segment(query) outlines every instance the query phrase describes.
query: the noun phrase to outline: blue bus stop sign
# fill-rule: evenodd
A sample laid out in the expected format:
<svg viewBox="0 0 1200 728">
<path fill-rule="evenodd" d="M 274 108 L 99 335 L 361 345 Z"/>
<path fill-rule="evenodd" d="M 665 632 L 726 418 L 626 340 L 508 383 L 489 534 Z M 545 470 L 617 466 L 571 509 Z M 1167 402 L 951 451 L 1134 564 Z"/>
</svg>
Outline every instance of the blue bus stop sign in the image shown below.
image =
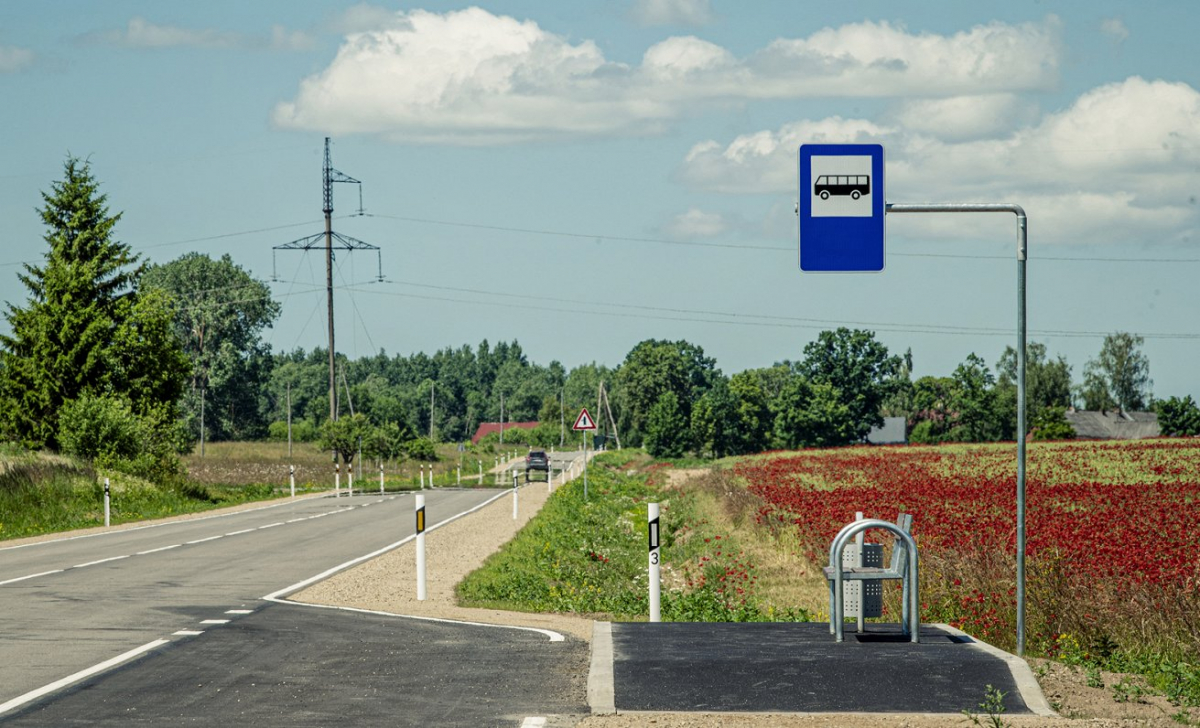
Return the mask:
<svg viewBox="0 0 1200 728">
<path fill-rule="evenodd" d="M 799 265 L 803 272 L 879 272 L 884 268 L 884 223 L 885 215 L 883 146 L 878 144 L 804 144 L 799 149 Z"/>
</svg>

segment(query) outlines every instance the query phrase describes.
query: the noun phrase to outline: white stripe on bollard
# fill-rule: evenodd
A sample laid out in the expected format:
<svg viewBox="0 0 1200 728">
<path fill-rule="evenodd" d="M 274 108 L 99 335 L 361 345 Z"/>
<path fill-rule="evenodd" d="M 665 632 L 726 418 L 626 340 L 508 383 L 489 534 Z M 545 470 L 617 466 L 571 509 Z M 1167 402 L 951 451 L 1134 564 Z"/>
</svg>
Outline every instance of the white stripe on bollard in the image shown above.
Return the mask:
<svg viewBox="0 0 1200 728">
<path fill-rule="evenodd" d="M 417 579 L 417 601 L 424 601 L 426 597 L 426 570 L 425 547 L 425 495 L 417 494 L 415 498 L 416 532 L 416 557 Z"/>
<path fill-rule="evenodd" d="M 649 557 L 649 622 L 661 622 L 660 605 L 660 528 L 659 503 L 648 503 L 648 535 Z"/>
</svg>

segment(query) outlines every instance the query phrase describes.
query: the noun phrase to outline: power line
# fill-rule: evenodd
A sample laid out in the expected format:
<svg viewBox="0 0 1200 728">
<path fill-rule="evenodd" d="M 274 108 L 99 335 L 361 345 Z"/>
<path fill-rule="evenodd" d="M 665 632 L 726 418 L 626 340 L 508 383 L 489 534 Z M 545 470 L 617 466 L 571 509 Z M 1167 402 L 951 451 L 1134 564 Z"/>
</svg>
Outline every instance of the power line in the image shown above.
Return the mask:
<svg viewBox="0 0 1200 728">
<path fill-rule="evenodd" d="M 622 236 L 599 233 L 586 233 L 556 230 L 514 227 L 490 224 L 472 223 L 376 213 L 362 213 L 369 217 L 434 225 L 583 239 L 660 244 L 665 245 L 705 248 L 766 251 L 796 253 L 797 248 L 792 246 L 745 245 L 678 240 L 659 238 Z M 1070 262 L 1146 263 L 1200 263 L 1200 258 L 1088 257 L 1077 257 L 1036 255 L 1030 257 L 1039 261 Z M 887 256 L 987 260 L 1014 260 L 1014 255 L 976 255 L 945 253 L 930 253 L 889 251 Z"/>
</svg>

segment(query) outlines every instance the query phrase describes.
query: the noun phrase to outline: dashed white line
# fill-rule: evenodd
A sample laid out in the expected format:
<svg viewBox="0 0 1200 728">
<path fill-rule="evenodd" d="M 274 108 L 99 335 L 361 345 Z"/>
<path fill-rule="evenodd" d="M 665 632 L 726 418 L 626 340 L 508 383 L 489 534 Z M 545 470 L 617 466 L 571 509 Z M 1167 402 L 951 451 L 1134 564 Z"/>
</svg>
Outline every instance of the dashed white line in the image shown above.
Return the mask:
<svg viewBox="0 0 1200 728">
<path fill-rule="evenodd" d="M 227 624 L 232 620 L 224 619 L 209 619 L 207 620 L 202 620 L 199 624 L 218 625 Z"/>
<path fill-rule="evenodd" d="M 173 633 L 173 636 L 197 636 L 202 634 L 205 632 L 202 630 L 180 630 Z"/>
<path fill-rule="evenodd" d="M 547 721 L 547 717 L 526 717 L 519 728 L 545 728 Z"/>
<path fill-rule="evenodd" d="M 256 530 L 262 530 L 275 527 L 284 525 L 284 522 L 277 522 L 270 524 L 261 526 Z"/>
<path fill-rule="evenodd" d="M 257 529 L 253 528 L 247 528 L 249 529 L 244 529 L 224 534 L 226 536 L 234 536 L 243 534 L 251 532 Z"/>
<path fill-rule="evenodd" d="M 170 643 L 165 639 L 158 639 L 110 659 L 12 699 L 0 705 L 0 714 L 4 713 L 34 700 L 54 691 L 67 686 L 121 663 L 139 656 L 157 647 Z"/>
<path fill-rule="evenodd" d="M 155 553 L 172 549 L 180 547 L 183 544 L 174 544 L 172 545 L 166 546 L 158 548 L 145 551 L 139 552 L 135 555 L 145 555 Z"/>
<path fill-rule="evenodd" d="M 187 542 L 185 541 L 186 545 L 190 545 L 202 543 L 222 538 L 225 536 L 223 535 L 217 535 L 206 538 Z"/>
<path fill-rule="evenodd" d="M 252 614 L 254 610 L 246 609 L 232 609 L 226 611 L 225 614 L 230 614 L 243 615 Z"/>
<path fill-rule="evenodd" d="M 131 556 L 127 554 L 126 555 L 116 556 L 75 565 L 71 568 L 83 568 L 103 563 L 129 558 Z"/>
<path fill-rule="evenodd" d="M 0 585 L 5 585 L 52 574 L 61 573 L 64 569 L 57 569 L 11 579 L 4 581 L 0 581 Z"/>
<path fill-rule="evenodd" d="M 306 520 L 308 520 L 308 517 L 300 517 L 302 518 L 297 518 L 286 521 L 288 524 L 300 522 Z"/>
</svg>

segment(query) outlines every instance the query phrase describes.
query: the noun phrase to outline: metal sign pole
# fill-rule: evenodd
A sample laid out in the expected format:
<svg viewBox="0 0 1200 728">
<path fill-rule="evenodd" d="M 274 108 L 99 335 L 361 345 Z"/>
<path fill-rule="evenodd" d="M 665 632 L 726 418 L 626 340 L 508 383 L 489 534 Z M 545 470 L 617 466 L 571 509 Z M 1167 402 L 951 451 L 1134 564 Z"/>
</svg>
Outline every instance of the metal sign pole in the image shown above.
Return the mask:
<svg viewBox="0 0 1200 728">
<path fill-rule="evenodd" d="M 1017 265 L 1017 434 L 1017 501 L 1016 544 L 1017 618 L 1016 653 L 1019 657 L 1024 655 L 1026 600 L 1025 588 L 1026 524 L 1026 275 L 1027 251 L 1027 217 L 1023 207 L 1013 204 L 966 203 L 900 204 L 888 203 L 885 208 L 888 213 L 1006 212 L 1016 214 L 1018 226 Z"/>
</svg>

